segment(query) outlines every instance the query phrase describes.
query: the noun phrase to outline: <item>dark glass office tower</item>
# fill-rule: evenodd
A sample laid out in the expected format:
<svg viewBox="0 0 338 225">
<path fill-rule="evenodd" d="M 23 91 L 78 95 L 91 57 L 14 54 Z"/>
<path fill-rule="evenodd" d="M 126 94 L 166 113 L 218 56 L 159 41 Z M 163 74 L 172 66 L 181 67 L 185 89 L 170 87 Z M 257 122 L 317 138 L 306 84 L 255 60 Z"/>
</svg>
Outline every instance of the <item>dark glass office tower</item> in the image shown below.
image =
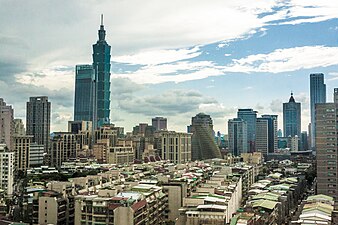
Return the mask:
<svg viewBox="0 0 338 225">
<path fill-rule="evenodd" d="M 296 134 L 300 139 L 301 137 L 301 103 L 297 103 L 294 98 L 292 92 L 288 103 L 283 103 L 283 121 L 284 133 L 284 137 L 290 137 L 288 136 L 294 137 Z"/>
<path fill-rule="evenodd" d="M 326 84 L 324 84 L 324 74 L 322 73 L 313 73 L 315 74 L 310 74 L 310 101 L 311 121 L 311 146 L 314 150 L 315 146 L 316 125 L 315 110 L 315 105 L 318 103 L 326 103 Z"/>
<path fill-rule="evenodd" d="M 93 104 L 95 96 L 94 93 L 95 76 L 95 72 L 92 65 L 76 65 L 75 91 L 74 108 L 74 121 L 93 121 L 93 116 L 94 106 Z"/>
<path fill-rule="evenodd" d="M 32 142 L 42 145 L 44 145 L 45 151 L 47 151 L 49 146 L 50 132 L 50 124 L 51 108 L 51 104 L 48 100 L 48 96 L 40 96 L 38 97 L 30 97 L 29 102 L 27 102 L 26 115 L 26 135 L 34 135 Z"/>
<path fill-rule="evenodd" d="M 238 109 L 237 116 L 237 118 L 239 118 L 245 121 L 247 125 L 247 145 L 248 152 L 255 152 L 255 148 L 256 132 L 256 127 L 257 111 L 255 111 L 252 109 Z"/>
<path fill-rule="evenodd" d="M 95 71 L 96 83 L 95 88 L 96 86 L 96 103 L 94 103 L 95 108 L 98 110 L 94 111 L 94 119 L 93 123 L 94 129 L 97 124 L 98 128 L 104 124 L 110 124 L 110 56 L 111 46 L 106 42 L 105 38 L 106 32 L 104 28 L 103 21 L 103 15 L 101 15 L 101 25 L 98 34 L 99 39 L 96 44 L 93 45 L 93 67 Z"/>
</svg>

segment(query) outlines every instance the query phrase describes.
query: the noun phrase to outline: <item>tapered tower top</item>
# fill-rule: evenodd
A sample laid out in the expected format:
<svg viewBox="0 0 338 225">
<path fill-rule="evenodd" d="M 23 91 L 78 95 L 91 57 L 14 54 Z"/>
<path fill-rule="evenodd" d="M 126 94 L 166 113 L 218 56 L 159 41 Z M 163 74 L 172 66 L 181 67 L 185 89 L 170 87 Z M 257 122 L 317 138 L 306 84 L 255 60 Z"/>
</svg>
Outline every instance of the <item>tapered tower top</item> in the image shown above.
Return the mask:
<svg viewBox="0 0 338 225">
<path fill-rule="evenodd" d="M 104 41 L 105 39 L 106 31 L 104 30 L 103 19 L 103 14 L 101 14 L 101 23 L 99 31 L 98 30 L 99 41 Z"/>
<path fill-rule="evenodd" d="M 295 102 L 295 100 L 293 96 L 293 92 L 291 90 L 291 96 L 289 100 L 289 102 Z"/>
</svg>

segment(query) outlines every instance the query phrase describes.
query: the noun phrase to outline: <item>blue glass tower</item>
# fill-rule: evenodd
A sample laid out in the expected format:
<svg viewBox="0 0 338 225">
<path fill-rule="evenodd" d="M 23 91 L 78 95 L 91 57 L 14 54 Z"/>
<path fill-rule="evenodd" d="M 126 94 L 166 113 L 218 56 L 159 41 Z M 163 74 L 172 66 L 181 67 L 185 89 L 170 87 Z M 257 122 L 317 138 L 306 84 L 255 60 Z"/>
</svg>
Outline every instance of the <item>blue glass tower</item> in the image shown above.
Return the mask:
<svg viewBox="0 0 338 225">
<path fill-rule="evenodd" d="M 95 94 L 94 96 L 95 73 L 92 65 L 76 65 L 75 91 L 74 108 L 74 121 L 92 121 L 93 117 L 94 105 L 93 105 Z"/>
<path fill-rule="evenodd" d="M 255 111 L 252 109 L 238 109 L 237 116 L 237 118 L 239 118 L 245 121 L 247 125 L 247 148 L 248 152 L 255 152 L 255 148 L 256 132 L 256 127 L 257 111 Z"/>
<path fill-rule="evenodd" d="M 312 73 L 314 74 L 310 74 L 310 101 L 311 121 L 311 146 L 314 150 L 315 146 L 316 127 L 315 110 L 315 105 L 318 103 L 326 103 L 326 85 L 324 82 L 324 74 L 322 73 Z"/>
<path fill-rule="evenodd" d="M 296 102 L 293 96 L 293 93 L 291 93 L 291 96 L 288 103 L 283 103 L 283 119 L 284 133 L 284 137 L 290 137 L 288 136 L 294 137 L 296 134 L 300 139 L 301 135 L 301 104 Z"/>
<path fill-rule="evenodd" d="M 103 21 L 103 15 L 101 15 L 101 23 L 100 28 L 98 31 L 98 35 L 99 39 L 93 46 L 93 67 L 95 71 L 95 87 L 96 91 L 95 92 L 96 96 L 95 98 L 96 102 L 94 102 L 94 108 L 96 108 L 96 111 L 94 111 L 93 122 L 94 129 L 97 125 L 99 127 L 105 124 L 110 124 L 110 60 L 111 54 L 110 56 L 111 46 L 105 41 L 106 32 L 104 28 Z"/>
</svg>

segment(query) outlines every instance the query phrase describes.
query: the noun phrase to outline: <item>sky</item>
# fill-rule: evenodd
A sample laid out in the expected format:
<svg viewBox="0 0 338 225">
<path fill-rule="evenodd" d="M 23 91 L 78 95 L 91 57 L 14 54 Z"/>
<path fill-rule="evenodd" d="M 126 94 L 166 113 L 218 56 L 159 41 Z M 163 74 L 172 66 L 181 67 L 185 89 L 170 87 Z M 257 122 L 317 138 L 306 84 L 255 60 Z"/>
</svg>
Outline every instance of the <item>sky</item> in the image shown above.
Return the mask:
<svg viewBox="0 0 338 225">
<path fill-rule="evenodd" d="M 282 103 L 287 102 L 292 90 L 296 101 L 302 103 L 302 130 L 306 130 L 309 122 L 309 73 L 324 72 L 327 89 L 327 100 L 332 101 L 333 88 L 338 87 L 338 1 L 328 0 L 264 0 L 260 1 L 244 0 L 188 0 L 184 1 L 178 0 L 163 1 L 153 0 L 104 0 L 100 1 L 60 0 L 56 1 L 36 0 L 0 0 L 0 95 L 6 102 L 14 107 L 15 117 L 25 120 L 27 102 L 30 96 L 48 96 L 52 104 L 52 122 L 51 131 L 67 131 L 67 121 L 73 120 L 73 111 L 75 76 L 75 64 L 92 64 L 92 46 L 98 38 L 97 33 L 100 23 L 100 15 L 104 13 L 104 23 L 107 34 L 105 39 L 112 46 L 111 57 L 111 122 L 129 131 L 140 122 L 151 123 L 151 118 L 157 116 L 168 117 L 168 130 L 186 131 L 186 126 L 191 123 L 191 117 L 200 112 L 210 114 L 213 119 L 215 131 L 227 132 L 227 120 L 236 117 L 237 108 L 252 108 L 258 111 L 259 115 L 266 114 L 278 115 L 278 125 L 282 130 Z"/>
</svg>

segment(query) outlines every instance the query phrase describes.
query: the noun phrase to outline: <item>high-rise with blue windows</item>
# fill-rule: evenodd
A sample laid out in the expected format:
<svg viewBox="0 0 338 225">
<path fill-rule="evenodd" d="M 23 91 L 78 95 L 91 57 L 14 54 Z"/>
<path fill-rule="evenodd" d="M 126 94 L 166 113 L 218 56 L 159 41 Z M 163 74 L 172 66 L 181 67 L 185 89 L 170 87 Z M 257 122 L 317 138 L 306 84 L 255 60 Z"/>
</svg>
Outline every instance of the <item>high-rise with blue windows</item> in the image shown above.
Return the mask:
<svg viewBox="0 0 338 225">
<path fill-rule="evenodd" d="M 300 139 L 301 135 L 301 103 L 297 103 L 294 98 L 292 92 L 288 103 L 283 103 L 283 121 L 284 133 L 284 137 L 289 137 L 289 136 L 293 137 L 297 135 Z"/>
<path fill-rule="evenodd" d="M 247 139 L 246 137 L 247 143 L 247 148 L 248 152 L 255 152 L 255 148 L 256 132 L 256 127 L 257 111 L 255 111 L 252 109 L 238 109 L 237 116 L 237 118 L 239 118 L 245 121 L 247 125 Z"/>
<path fill-rule="evenodd" d="M 101 23 L 100 28 L 98 31 L 98 35 L 99 39 L 93 46 L 93 68 L 95 72 L 95 89 L 96 89 L 95 93 L 96 95 L 94 105 L 95 109 L 93 119 L 93 124 L 94 128 L 99 127 L 105 124 L 110 124 L 110 69 L 111 63 L 110 65 L 110 60 L 111 54 L 110 56 L 111 46 L 105 41 L 106 32 L 104 28 L 103 21 L 103 15 L 101 15 Z"/>
<path fill-rule="evenodd" d="M 92 121 L 93 117 L 94 105 L 93 105 L 95 97 L 94 89 L 95 79 L 95 72 L 92 65 L 76 65 L 75 74 L 76 78 L 75 79 L 75 87 L 74 110 L 74 121 Z"/>
<path fill-rule="evenodd" d="M 314 74 L 310 74 L 310 101 L 311 121 L 311 146 L 314 150 L 315 146 L 316 127 L 315 106 L 318 103 L 326 103 L 326 85 L 324 82 L 324 74 L 322 73 L 312 73 Z"/>
</svg>

